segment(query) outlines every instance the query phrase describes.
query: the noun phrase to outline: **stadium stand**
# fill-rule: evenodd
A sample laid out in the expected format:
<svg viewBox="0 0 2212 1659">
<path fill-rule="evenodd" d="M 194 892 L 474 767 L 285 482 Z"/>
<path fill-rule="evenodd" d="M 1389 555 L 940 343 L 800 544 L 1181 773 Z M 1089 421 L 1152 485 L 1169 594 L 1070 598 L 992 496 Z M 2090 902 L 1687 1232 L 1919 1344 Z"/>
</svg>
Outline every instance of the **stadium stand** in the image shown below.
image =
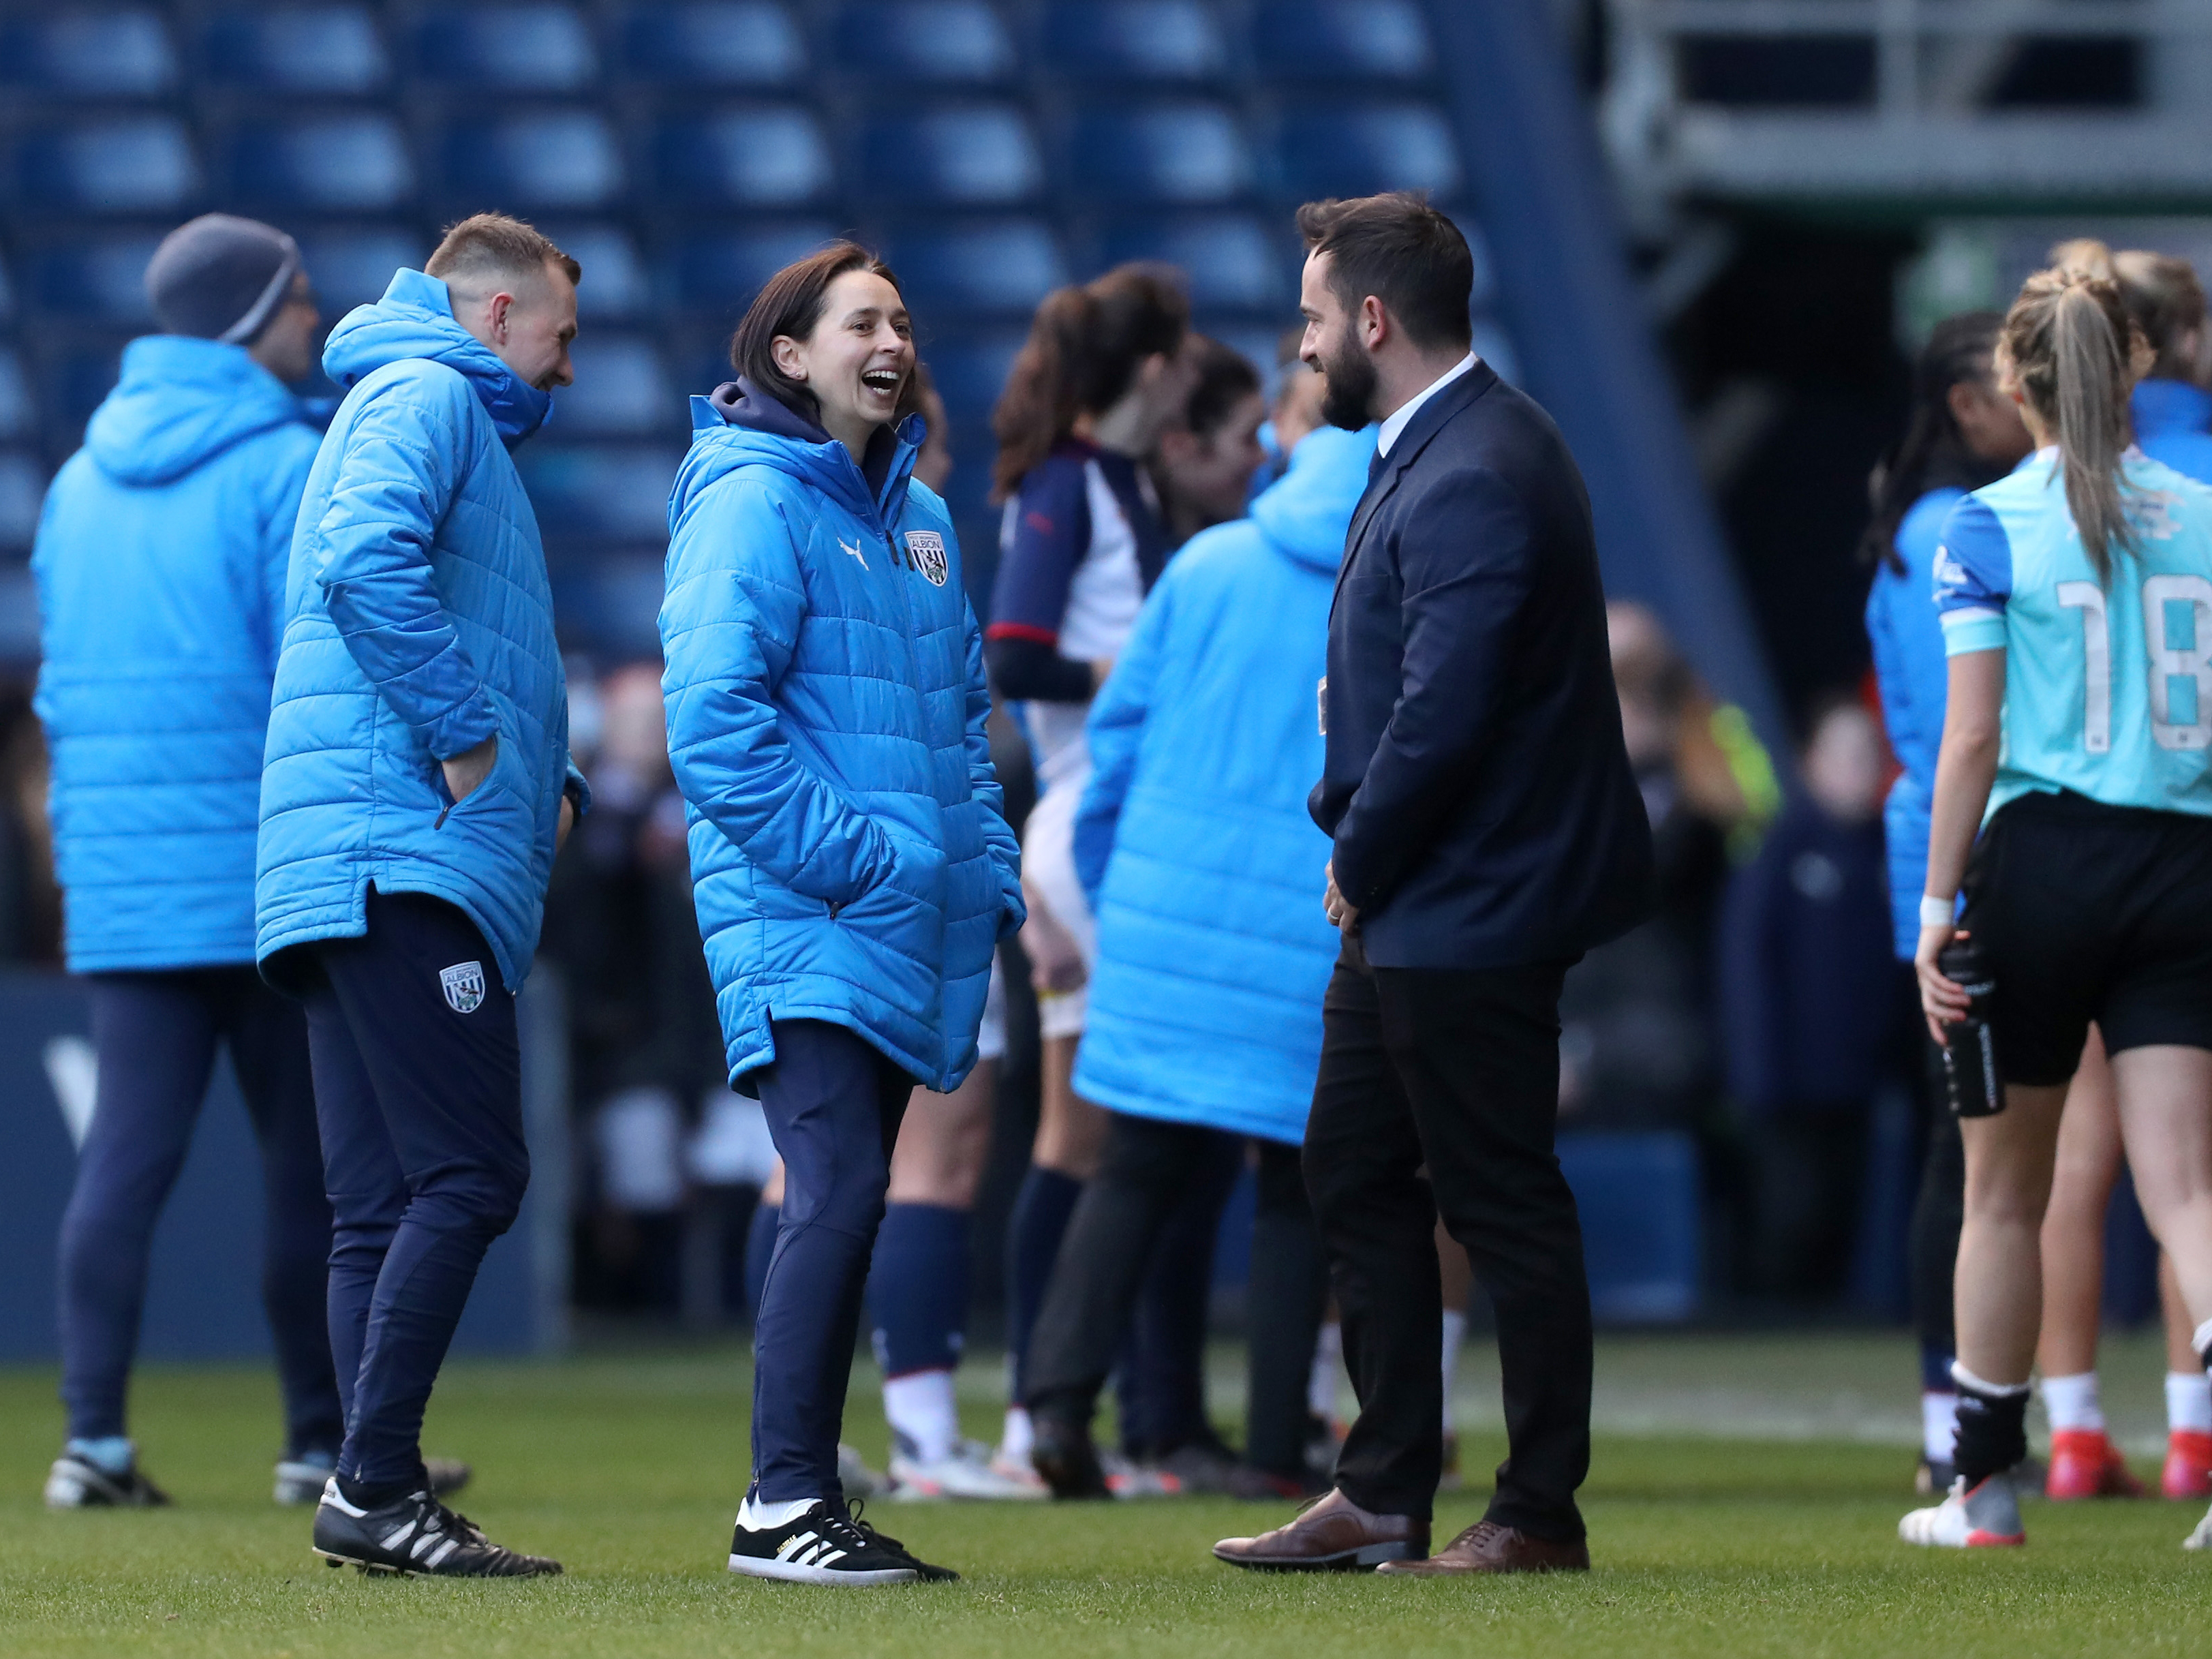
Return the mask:
<svg viewBox="0 0 2212 1659">
<path fill-rule="evenodd" d="M 652 647 L 666 489 L 689 430 L 684 396 L 722 380 L 726 334 L 765 275 L 833 234 L 849 231 L 883 246 L 906 283 L 951 418 L 958 465 L 951 487 L 975 592 L 988 592 L 996 520 L 988 503 L 988 413 L 1033 304 L 1051 287 L 1131 258 L 1166 259 L 1187 270 L 1200 325 L 1273 366 L 1273 337 L 1294 315 L 1298 252 L 1285 209 L 1309 196 L 1419 185 L 1456 210 L 1468 178 L 1441 74 L 1434 15 L 1419 0 L 169 0 L 169 3 L 27 3 L 0 20 L 0 580 L 27 552 L 40 493 L 112 380 L 121 343 L 149 325 L 139 277 L 158 234 L 190 213 L 222 208 L 271 219 L 299 236 L 329 318 L 379 295 L 397 264 L 420 263 L 444 222 L 484 207 L 531 216 L 584 263 L 577 386 L 520 459 L 544 524 L 572 642 L 610 657 Z M 1493 319 L 1479 319 L 1485 350 L 1510 363 Z"/>
</svg>

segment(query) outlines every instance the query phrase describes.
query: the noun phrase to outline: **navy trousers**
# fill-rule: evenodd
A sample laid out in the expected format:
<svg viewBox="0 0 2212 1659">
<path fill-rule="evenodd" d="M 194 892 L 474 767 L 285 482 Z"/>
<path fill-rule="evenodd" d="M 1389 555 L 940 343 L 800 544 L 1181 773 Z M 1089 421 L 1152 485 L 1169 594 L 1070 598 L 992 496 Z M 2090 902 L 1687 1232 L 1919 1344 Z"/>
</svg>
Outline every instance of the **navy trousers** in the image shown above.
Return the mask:
<svg viewBox="0 0 2212 1659">
<path fill-rule="evenodd" d="M 775 1021 L 775 1060 L 750 1073 L 787 1176 L 777 1240 L 757 1314 L 755 1391 L 751 1432 L 754 1497 L 763 1504 L 841 1495 L 836 1449 L 874 1241 L 884 1212 L 890 1155 L 915 1079 L 851 1030 L 823 1021 Z"/>
<path fill-rule="evenodd" d="M 422 1479 L 419 1435 L 426 1404 L 486 1249 L 515 1219 L 528 1182 L 515 1006 L 477 927 L 459 908 L 423 895 L 370 892 L 366 935 L 313 946 L 321 981 L 307 993 L 308 1030 L 334 1234 L 329 1278 L 328 1327 L 347 1423 L 338 1474 L 379 1493 Z"/>
<path fill-rule="evenodd" d="M 97 1095 L 58 1244 L 64 1401 L 73 1439 L 125 1435 L 126 1386 L 137 1342 L 154 1225 L 184 1163 L 220 1045 L 227 1045 L 260 1147 L 266 1210 L 262 1291 L 273 1335 L 286 1416 L 287 1455 L 337 1449 L 343 1426 L 323 1310 L 331 1218 L 324 1192 L 305 1031 L 298 1008 L 264 986 L 251 967 L 105 974 L 90 977 L 92 1031 L 99 1061 Z"/>
</svg>

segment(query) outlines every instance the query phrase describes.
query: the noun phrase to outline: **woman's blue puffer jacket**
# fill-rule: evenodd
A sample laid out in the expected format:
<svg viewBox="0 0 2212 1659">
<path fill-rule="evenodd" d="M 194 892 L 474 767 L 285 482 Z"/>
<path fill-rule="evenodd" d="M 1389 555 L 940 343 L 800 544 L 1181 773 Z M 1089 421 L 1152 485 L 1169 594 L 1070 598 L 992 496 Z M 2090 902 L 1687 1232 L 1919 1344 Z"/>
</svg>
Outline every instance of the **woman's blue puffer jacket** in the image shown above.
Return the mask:
<svg viewBox="0 0 2212 1659">
<path fill-rule="evenodd" d="M 1340 943 L 1322 909 L 1329 843 L 1307 814 L 1306 795 L 1324 764 L 1316 688 L 1325 671 L 1328 613 L 1351 517 L 1365 488 L 1376 434 L 1320 428 L 1294 447 L 1286 475 L 1256 500 L 1250 518 L 1201 532 L 1175 556 L 1146 601 L 1130 642 L 1092 705 L 1087 728 L 1095 770 L 1076 819 L 1075 863 L 1098 911 L 1098 953 L 1074 1078 L 1078 1092 L 1112 1109 L 1293 1143 L 1302 1140 L 1322 1044 L 1322 1003 Z"/>
<path fill-rule="evenodd" d="M 45 503 L 32 562 L 40 595 L 43 659 L 36 701 L 52 756 L 51 819 L 65 908 L 67 962 L 76 973 L 246 965 L 254 959 L 253 875 L 263 750 L 293 526 L 319 439 L 299 401 L 240 346 L 186 337 L 149 336 L 126 347 L 120 383 L 90 418 L 83 447 L 60 469 Z"/>
<path fill-rule="evenodd" d="M 325 344 L 324 368 L 346 392 L 313 467 L 295 539 L 263 781 L 257 897 L 259 958 L 272 978 L 287 977 L 277 954 L 310 941 L 363 934 L 367 889 L 429 894 L 464 909 L 483 934 L 507 988 L 520 988 L 536 949 L 564 787 L 581 811 L 588 799 L 568 757 L 566 686 L 538 523 L 507 450 L 542 424 L 551 402 L 456 323 L 443 282 L 402 269 L 380 301 L 348 314 Z M 458 805 L 450 801 L 440 763 L 495 733 L 500 740 L 490 775 Z"/>
<path fill-rule="evenodd" d="M 944 503 L 910 477 L 920 422 L 879 435 L 868 479 L 844 447 L 743 380 L 694 404 L 695 440 L 672 493 L 666 593 L 660 617 L 672 764 L 686 803 L 696 904 L 714 985 L 732 1086 L 775 1058 L 772 1019 L 817 1019 L 849 1028 L 933 1089 L 951 1090 L 973 1066 L 994 947 L 1022 923 L 1016 842 L 1004 820 L 985 727 L 990 705 L 977 623 L 965 597 L 957 546 Z"/>
</svg>

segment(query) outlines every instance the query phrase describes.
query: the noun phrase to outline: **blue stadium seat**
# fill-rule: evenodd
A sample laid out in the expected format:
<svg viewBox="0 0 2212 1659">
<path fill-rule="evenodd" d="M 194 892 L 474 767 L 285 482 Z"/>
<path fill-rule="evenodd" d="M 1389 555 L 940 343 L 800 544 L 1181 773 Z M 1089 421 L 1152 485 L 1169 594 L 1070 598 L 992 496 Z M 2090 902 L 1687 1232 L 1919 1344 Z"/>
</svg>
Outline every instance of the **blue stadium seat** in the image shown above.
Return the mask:
<svg viewBox="0 0 2212 1659">
<path fill-rule="evenodd" d="M 828 56 L 839 70 L 853 74 L 949 84 L 988 84 L 1005 81 L 1017 66 L 1013 45 L 996 10 L 984 0 L 851 0 L 835 13 L 827 29 Z"/>
<path fill-rule="evenodd" d="M 147 116 L 29 131 L 18 141 L 10 161 L 15 200 L 24 207 L 49 213 L 167 215 L 181 214 L 200 193 L 200 171 L 183 125 L 170 118 Z"/>
<path fill-rule="evenodd" d="M 665 120 L 655 129 L 652 141 L 655 178 L 662 197 L 683 206 L 751 209 L 804 207 L 819 201 L 834 185 L 834 164 L 817 119 L 810 109 L 792 106 L 759 106 Z"/>
<path fill-rule="evenodd" d="M 390 62 L 373 18 L 366 9 L 354 5 L 316 5 L 309 7 L 229 11 L 212 18 L 201 33 L 199 58 L 203 73 L 212 83 L 266 96 L 360 96 L 381 91 L 390 78 Z"/>
<path fill-rule="evenodd" d="M 635 4 L 624 16 L 621 32 L 623 69 L 633 79 L 678 87 L 774 88 L 796 85 L 805 73 L 806 56 L 802 36 L 786 8 L 769 0 L 698 0 L 693 4 Z"/>
<path fill-rule="evenodd" d="M 445 191 L 453 210 L 471 211 L 495 208 L 510 210 L 597 210 L 614 204 L 623 186 L 622 151 L 602 115 L 587 109 L 564 109 L 458 122 L 447 129 L 440 145 Z"/>
<path fill-rule="evenodd" d="M 1286 323 L 1297 303 L 1291 241 L 1281 236 L 1272 236 L 1257 218 L 1242 214 L 1181 219 L 1151 216 L 1109 224 L 1096 240 L 1094 264 L 1101 270 L 1131 260 L 1157 260 L 1181 267 L 1187 274 L 1193 303 L 1197 308 L 1267 310 L 1283 313 Z"/>
<path fill-rule="evenodd" d="M 42 318 L 133 330 L 151 327 L 153 320 L 143 284 L 143 275 L 160 241 L 157 235 L 143 234 L 58 242 L 32 252 L 24 268 L 25 307 Z"/>
<path fill-rule="evenodd" d="M 1003 389 L 1008 371 L 1026 337 L 1026 327 L 1006 328 L 975 333 L 957 332 L 937 337 L 925 326 L 921 353 L 957 433 L 983 426 Z M 959 465 L 988 473 L 991 453 L 988 449 L 979 453 L 962 453 Z"/>
<path fill-rule="evenodd" d="M 697 235 L 682 240 L 665 249 L 663 271 L 678 308 L 732 328 L 763 284 L 779 270 L 835 240 L 838 230 L 828 222 L 795 222 L 750 226 L 743 230 Z M 685 392 L 708 392 L 717 382 L 685 385 Z M 718 379 L 731 378 L 726 370 Z"/>
<path fill-rule="evenodd" d="M 1462 164 L 1455 133 L 1440 112 L 1425 104 L 1395 103 L 1316 108 L 1292 107 L 1279 116 L 1272 150 L 1273 190 L 1285 201 L 1364 195 L 1398 188 L 1426 190 L 1434 197 L 1449 197 L 1462 182 Z"/>
<path fill-rule="evenodd" d="M 666 431 L 685 419 L 684 406 L 674 391 L 653 343 L 638 336 L 581 332 L 572 348 L 575 384 L 556 393 L 555 431 L 561 436 L 642 436 Z"/>
<path fill-rule="evenodd" d="M 860 125 L 846 170 L 847 192 L 903 209 L 1016 204 L 1033 198 L 1044 180 L 1042 162 L 1028 124 L 1017 108 L 997 105 L 968 105 L 903 111 L 866 118 Z"/>
<path fill-rule="evenodd" d="M 652 304 L 650 283 L 643 260 L 629 234 L 619 227 L 600 223 L 566 223 L 546 222 L 538 228 L 580 264 L 584 274 L 579 290 L 579 314 L 587 329 L 601 324 L 638 320 L 647 317 Z"/>
<path fill-rule="evenodd" d="M 1603 1323 L 1674 1322 L 1688 1318 L 1696 1311 L 1701 1279 L 1702 1183 L 1698 1150 L 1689 1134 L 1676 1130 L 1620 1133 L 1564 1133 L 1558 1137 L 1558 1157 L 1580 1211 L 1594 1316 Z"/>
<path fill-rule="evenodd" d="M 27 550 L 34 537 L 46 483 L 46 472 L 36 456 L 24 450 L 0 451 L 0 547 L 20 553 Z M 27 624 L 34 636 L 37 606 L 35 592 L 20 589 L 9 592 L 10 621 Z M 35 653 L 35 636 L 29 642 Z"/>
<path fill-rule="evenodd" d="M 1182 103 L 1084 109 L 1068 119 L 1060 131 L 1060 183 L 1071 196 L 1080 201 L 1113 204 L 1220 203 L 1236 198 L 1250 189 L 1252 167 L 1241 126 L 1229 109 L 1212 103 Z"/>
<path fill-rule="evenodd" d="M 374 213 L 401 208 L 410 203 L 415 192 L 414 172 L 404 137 L 395 122 L 380 113 L 358 112 L 285 121 L 253 121 L 232 129 L 221 145 L 221 177 L 232 200 L 248 208 L 272 211 Z"/>
<path fill-rule="evenodd" d="M 1212 8 L 1196 0 L 1056 0 L 1042 9 L 1037 22 L 1036 54 L 1041 65 L 1054 76 L 1069 81 L 1100 82 L 1118 82 L 1192 84 L 1216 81 L 1226 74 L 1229 65 L 1228 48 Z"/>
<path fill-rule="evenodd" d="M 660 445 L 565 444 L 554 440 L 550 428 L 546 438 L 518 449 L 515 459 L 548 541 L 587 538 L 658 543 L 665 541 L 668 495 L 682 456 L 681 449 Z"/>
<path fill-rule="evenodd" d="M 0 344 L 0 441 L 25 441 L 34 435 L 36 426 L 36 407 L 31 386 L 18 354 L 11 348 Z"/>
<path fill-rule="evenodd" d="M 81 342 L 46 359 L 42 377 L 46 390 L 45 407 L 49 416 L 47 443 L 73 449 L 80 441 L 84 422 L 118 382 L 123 340 L 119 336 L 106 343 Z"/>
<path fill-rule="evenodd" d="M 657 548 L 597 549 L 589 557 L 562 562 L 551 574 L 556 617 L 564 644 L 591 651 L 611 663 L 657 659 L 659 653 L 658 615 L 665 593 L 665 557 Z"/>
<path fill-rule="evenodd" d="M 418 20 L 414 33 L 415 61 L 419 73 L 426 79 L 473 94 L 566 94 L 587 88 L 598 77 L 598 58 L 591 34 L 579 13 L 562 4 L 523 3 L 448 7 L 429 12 Z"/>
<path fill-rule="evenodd" d="M 145 9 L 60 10 L 40 15 L 32 13 L 0 21 L 0 84 L 15 92 L 66 97 L 119 98 L 158 96 L 171 91 L 178 78 L 178 66 L 167 29 L 156 12 Z"/>
<path fill-rule="evenodd" d="M 1253 57 L 1261 74 L 1271 79 L 1418 81 L 1434 73 L 1435 55 L 1421 7 L 1413 0 L 1284 0 L 1260 6 L 1253 19 Z"/>
<path fill-rule="evenodd" d="M 308 230 L 299 236 L 305 268 L 316 290 L 325 324 L 332 324 L 351 309 L 381 299 L 396 271 L 404 266 L 419 270 L 429 252 L 429 244 L 411 230 L 386 227 L 357 226 Z"/>
<path fill-rule="evenodd" d="M 896 274 L 925 342 L 937 318 L 982 313 L 1027 313 L 1053 289 L 1069 281 L 1068 266 L 1051 228 L 1038 220 L 1010 220 L 976 224 L 921 224 L 899 229 L 887 240 L 884 256 Z"/>
</svg>

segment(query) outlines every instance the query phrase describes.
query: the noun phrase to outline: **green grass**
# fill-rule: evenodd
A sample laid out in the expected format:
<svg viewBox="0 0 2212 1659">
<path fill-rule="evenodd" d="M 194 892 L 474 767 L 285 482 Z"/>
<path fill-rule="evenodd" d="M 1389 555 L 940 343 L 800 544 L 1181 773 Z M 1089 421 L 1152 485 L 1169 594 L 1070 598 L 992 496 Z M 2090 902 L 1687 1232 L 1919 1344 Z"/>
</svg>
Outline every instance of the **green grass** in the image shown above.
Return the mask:
<svg viewBox="0 0 2212 1659">
<path fill-rule="evenodd" d="M 1838 1439 L 1761 1443 L 1601 1433 L 1586 1502 L 1597 1570 L 1587 1577 L 1435 1583 L 1247 1576 L 1209 1559 L 1213 1539 L 1273 1522 L 1279 1510 L 1200 1500 L 1112 1506 L 883 1507 L 890 1530 L 967 1575 L 957 1586 L 843 1594 L 746 1583 L 722 1571 L 726 1533 L 744 1468 L 746 1372 L 741 1354 L 719 1350 L 452 1368 L 433 1406 L 431 1449 L 474 1460 L 481 1473 L 464 1506 L 501 1540 L 564 1559 L 564 1578 L 508 1585 L 368 1580 L 325 1569 L 307 1553 L 307 1518 L 268 1502 L 275 1389 L 261 1371 L 153 1368 L 137 1385 L 134 1425 L 150 1468 L 179 1499 L 171 1511 L 48 1516 L 36 1496 L 59 1430 L 49 1372 L 0 1370 L 0 1655 L 328 1656 L 899 1656 L 914 1659 L 1095 1655 L 1402 1656 L 1851 1655 L 2146 1655 L 2203 1651 L 2212 1607 L 2212 1564 L 2177 1548 L 2197 1514 L 2162 1502 L 2029 1510 L 2030 1547 L 1971 1556 L 1911 1551 L 1893 1541 L 1910 1453 Z M 1698 1346 L 1613 1344 L 1600 1374 L 1651 1369 L 1665 1387 L 1698 1373 Z M 884 1435 L 866 1375 L 854 1389 L 853 1438 L 878 1457 Z M 1461 1493 L 1440 1502 L 1439 1537 L 1478 1517 L 1480 1498 Z M 1503 1449 L 1492 1433 L 1471 1438 L 1468 1467 L 1485 1468 Z M 1749 1347 L 1711 1347 L 1737 1387 Z M 969 1395 L 973 1431 L 988 1425 L 988 1389 Z"/>
</svg>

